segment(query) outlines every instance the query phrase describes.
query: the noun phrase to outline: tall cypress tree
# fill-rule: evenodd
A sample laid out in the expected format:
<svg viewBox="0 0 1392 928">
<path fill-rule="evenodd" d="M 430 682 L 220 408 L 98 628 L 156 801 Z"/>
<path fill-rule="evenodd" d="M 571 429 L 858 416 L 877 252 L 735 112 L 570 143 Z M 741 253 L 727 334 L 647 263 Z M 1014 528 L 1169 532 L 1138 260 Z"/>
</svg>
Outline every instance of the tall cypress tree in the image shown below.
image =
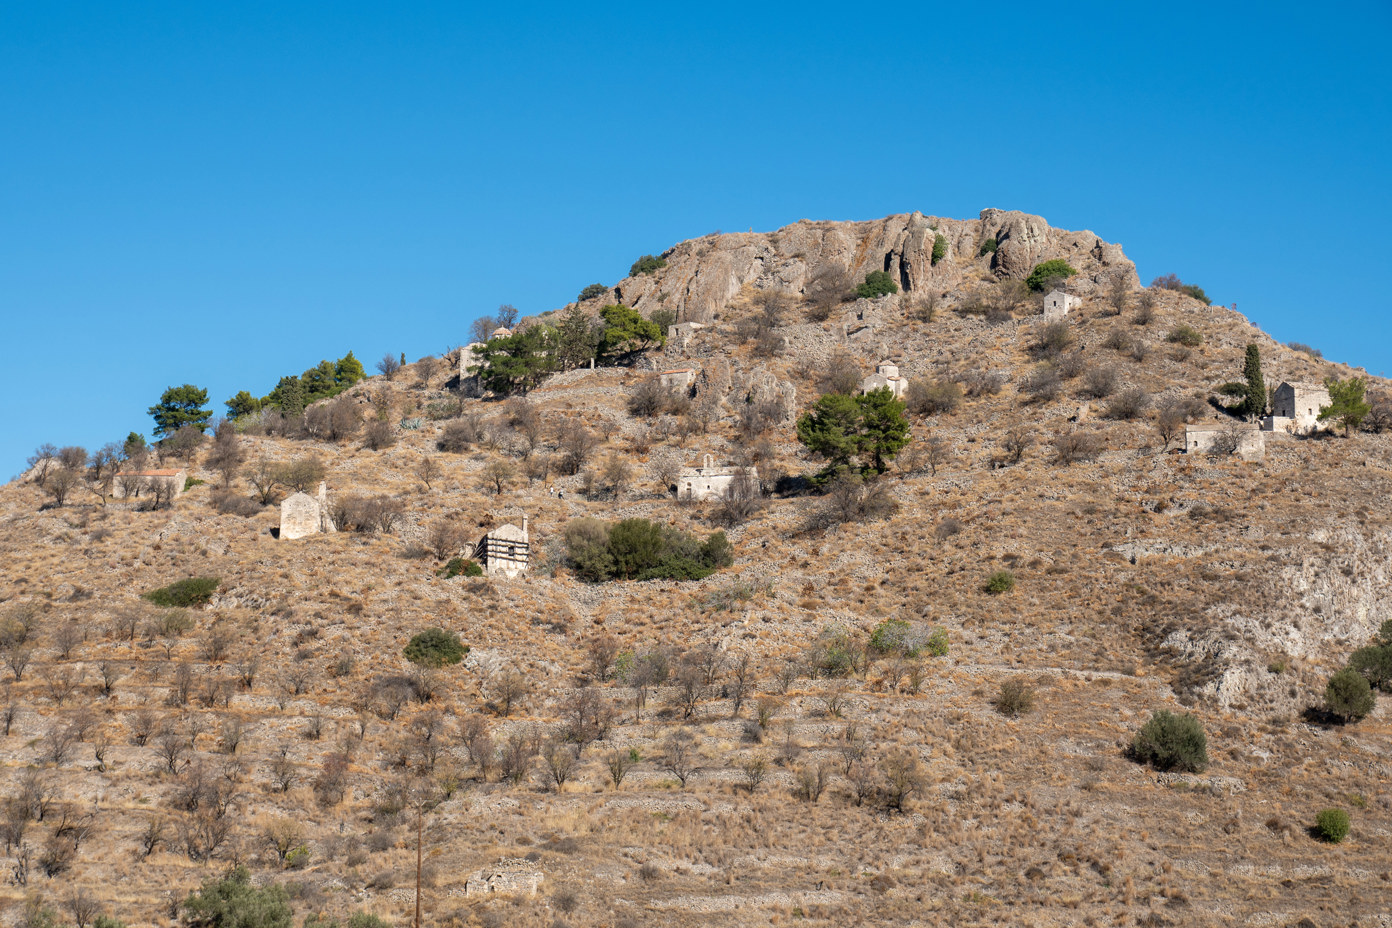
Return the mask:
<svg viewBox="0 0 1392 928">
<path fill-rule="evenodd" d="M 1267 401 L 1267 393 L 1261 368 L 1259 349 L 1256 344 L 1247 344 L 1244 368 L 1244 377 L 1247 385 L 1243 411 L 1248 417 L 1259 417 L 1265 412 Z"/>
</svg>

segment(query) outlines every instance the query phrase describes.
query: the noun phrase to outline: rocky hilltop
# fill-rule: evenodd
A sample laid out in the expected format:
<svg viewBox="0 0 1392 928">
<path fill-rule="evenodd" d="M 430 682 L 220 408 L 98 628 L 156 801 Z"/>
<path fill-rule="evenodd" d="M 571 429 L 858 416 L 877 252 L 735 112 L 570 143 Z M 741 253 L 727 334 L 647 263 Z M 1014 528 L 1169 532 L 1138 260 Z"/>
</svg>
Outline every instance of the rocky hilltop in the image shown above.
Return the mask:
<svg viewBox="0 0 1392 928">
<path fill-rule="evenodd" d="M 1194 288 L 1142 287 L 1120 246 L 1019 213 L 989 210 L 973 221 L 905 214 L 865 223 L 800 222 L 768 234 L 713 235 L 674 246 L 652 267 L 578 307 L 526 323 L 563 325 L 583 343 L 605 304 L 694 323 L 669 342 L 556 364 L 512 397 L 481 390 L 458 351 L 362 381 L 298 414 L 251 412 L 214 442 L 163 451 L 160 482 L 186 474 L 185 493 L 115 498 L 89 466 L 65 486 L 44 474 L 77 459 L 71 449 L 0 489 L 0 764 L 3 903 L 20 925 L 53 925 L 41 906 L 165 926 L 200 883 L 244 864 L 255 888 L 281 882 L 297 920 L 373 928 L 361 913 L 410 924 L 419 858 L 425 923 L 444 926 L 1077 925 L 1385 924 L 1392 827 L 1392 718 L 1385 701 L 1347 725 L 1327 711 L 1327 681 L 1392 618 L 1392 411 L 1385 382 L 1270 337 Z M 892 382 L 903 389 L 911 438 L 877 477 L 813 485 L 826 461 L 799 442 L 797 421 L 824 396 Z M 1235 453 L 1258 432 L 1229 407 L 1253 347 L 1267 385 L 1364 379 L 1376 412 L 1348 434 L 1262 431 L 1260 453 Z M 1137 733 L 1156 711 L 1190 713 L 1206 734 L 1207 763 L 1171 770 L 1132 754 Z M 604 527 L 633 519 L 628 535 L 678 553 L 649 579 L 622 579 Z M 1052 258 L 1073 266 L 1067 311 L 1045 319 L 1044 296 L 1021 281 Z M 1332 806 L 1350 813 L 1351 833 L 1338 845 L 1317 838 L 1317 814 Z M 455 664 L 421 650 L 434 628 L 469 648 Z M 856 287 L 879 270 L 898 291 L 859 299 Z M 167 588 L 192 577 L 207 596 L 181 606 Z M 551 350 L 523 330 L 519 364 Z M 681 500 L 696 485 L 721 487 L 721 500 Z M 473 559 L 491 551 L 508 569 L 485 572 Z"/>
<path fill-rule="evenodd" d="M 976 220 L 947 219 L 915 212 L 862 222 L 818 222 L 803 220 L 769 233 L 714 234 L 678 244 L 660 255 L 668 264 L 653 273 L 628 277 L 595 301 L 624 303 L 647 313 L 659 307 L 675 312 L 679 322 L 711 323 L 746 287 L 805 295 L 818 275 L 834 270 L 856 280 L 875 270 L 888 272 L 904 293 L 954 289 L 964 264 L 975 266 L 986 242 L 996 243 L 981 261 L 996 277 L 1023 279 L 1038 262 L 1053 258 L 1064 258 L 1081 273 L 1070 282 L 1079 293 L 1090 293 L 1119 276 L 1132 286 L 1138 285 L 1134 263 L 1125 257 L 1119 244 L 1108 244 L 1090 231 L 1075 232 L 1051 228 L 1044 218 L 1016 211 L 985 209 Z M 935 263 L 932 252 L 938 235 L 945 239 L 946 251 Z"/>
</svg>

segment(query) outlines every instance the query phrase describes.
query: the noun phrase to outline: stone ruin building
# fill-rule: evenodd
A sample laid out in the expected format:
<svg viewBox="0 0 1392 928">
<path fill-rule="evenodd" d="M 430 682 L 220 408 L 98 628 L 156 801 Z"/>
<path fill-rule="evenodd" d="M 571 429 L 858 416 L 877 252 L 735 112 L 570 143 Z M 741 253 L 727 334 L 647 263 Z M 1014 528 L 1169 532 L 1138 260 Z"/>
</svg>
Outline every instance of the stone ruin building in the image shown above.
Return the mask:
<svg viewBox="0 0 1392 928">
<path fill-rule="evenodd" d="M 679 392 L 689 391 L 696 379 L 698 372 L 692 368 L 681 368 L 659 372 L 658 377 L 659 381 L 663 387 L 669 390 Z"/>
<path fill-rule="evenodd" d="M 902 398 L 907 390 L 908 379 L 900 375 L 898 366 L 890 361 L 886 360 L 880 362 L 876 368 L 876 372 L 863 379 L 860 385 L 860 393 L 866 393 L 883 388 L 888 387 L 896 398 Z"/>
<path fill-rule="evenodd" d="M 668 344 L 678 350 L 684 350 L 689 342 L 697 332 L 707 327 L 700 323 L 685 322 L 667 326 L 666 339 Z"/>
<path fill-rule="evenodd" d="M 1056 289 L 1045 295 L 1043 303 L 1043 315 L 1046 320 L 1063 319 L 1071 310 L 1081 306 L 1081 299 L 1060 289 Z"/>
<path fill-rule="evenodd" d="M 525 859 L 513 858 L 501 860 L 489 867 L 473 872 L 465 878 L 464 891 L 466 896 L 513 895 L 532 896 L 536 894 L 544 876 L 534 865 Z"/>
<path fill-rule="evenodd" d="M 733 495 L 737 480 L 758 481 L 757 468 L 726 465 L 716 466 L 712 454 L 703 454 L 701 467 L 684 467 L 678 472 L 677 499 L 685 501 L 703 501 L 724 499 Z"/>
<path fill-rule="evenodd" d="M 1319 416 L 1321 408 L 1329 406 L 1332 401 L 1325 385 L 1299 382 L 1283 382 L 1273 391 L 1272 404 L 1272 414 L 1261 421 L 1264 431 L 1294 434 L 1308 434 L 1320 428 Z"/>
<path fill-rule="evenodd" d="M 527 570 L 529 561 L 529 543 L 528 520 L 524 514 L 521 527 L 508 523 L 485 534 L 476 547 L 474 556 L 488 575 L 498 575 L 508 578 L 513 578 Z"/>
<path fill-rule="evenodd" d="M 187 481 L 187 473 L 185 469 L 155 469 L 119 473 L 114 479 L 112 490 L 113 498 L 135 498 L 154 489 L 156 484 L 168 490 L 171 499 L 175 499 L 183 494 Z"/>
<path fill-rule="evenodd" d="M 327 502 L 326 484 L 320 481 L 316 497 L 300 491 L 292 494 L 281 503 L 279 539 L 284 540 L 301 538 L 309 535 L 336 531 L 336 527 L 330 515 Z"/>
<path fill-rule="evenodd" d="M 1265 436 L 1256 424 L 1232 421 L 1227 423 L 1202 423 L 1185 427 L 1184 450 L 1186 454 L 1217 454 L 1230 452 L 1246 461 L 1257 461 L 1265 459 Z"/>
</svg>

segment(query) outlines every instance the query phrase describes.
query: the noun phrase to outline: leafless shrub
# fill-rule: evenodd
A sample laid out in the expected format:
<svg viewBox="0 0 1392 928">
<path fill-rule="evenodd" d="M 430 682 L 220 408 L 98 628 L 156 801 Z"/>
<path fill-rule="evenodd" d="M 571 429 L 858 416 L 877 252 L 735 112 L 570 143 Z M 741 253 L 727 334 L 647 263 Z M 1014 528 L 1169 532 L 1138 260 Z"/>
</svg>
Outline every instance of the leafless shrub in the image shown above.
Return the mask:
<svg viewBox="0 0 1392 928">
<path fill-rule="evenodd" d="M 967 397 L 978 397 L 998 394 L 1006 382 L 1006 375 L 1000 371 L 971 370 L 957 376 L 957 382 L 961 384 Z"/>
<path fill-rule="evenodd" d="M 1057 462 L 1066 465 L 1079 462 L 1094 460 L 1104 448 L 1105 444 L 1101 435 L 1094 432 L 1082 431 L 1071 431 L 1060 435 L 1053 442 Z"/>
<path fill-rule="evenodd" d="M 866 481 L 858 474 L 844 470 L 829 483 L 821 506 L 814 510 L 809 519 L 808 528 L 822 528 L 854 522 L 867 522 L 887 518 L 897 511 L 899 504 L 892 494 L 889 481 L 882 477 Z"/>
<path fill-rule="evenodd" d="M 698 757 L 693 736 L 685 729 L 679 729 L 666 739 L 659 760 L 660 767 L 675 776 L 684 789 L 688 782 L 699 770 Z"/>
<path fill-rule="evenodd" d="M 914 379 L 910 382 L 906 397 L 906 406 L 910 412 L 919 415 L 952 414 L 959 407 L 963 397 L 963 388 L 955 382 L 942 380 L 930 382 Z"/>
<path fill-rule="evenodd" d="M 1119 373 L 1115 367 L 1110 365 L 1097 365 L 1089 369 L 1084 373 L 1081 391 L 1084 395 L 1099 399 L 1104 399 L 1112 395 L 1117 389 L 1120 379 Z"/>
<path fill-rule="evenodd" d="M 1063 319 L 1046 323 L 1038 328 L 1032 349 L 1036 356 L 1044 358 L 1056 358 L 1073 345 L 1074 337 L 1070 324 Z"/>
<path fill-rule="evenodd" d="M 481 416 L 475 413 L 470 413 L 446 423 L 441 437 L 437 444 L 439 450 L 452 453 L 461 453 L 468 450 L 481 441 L 485 433 L 485 427 Z"/>
<path fill-rule="evenodd" d="M 817 386 L 821 393 L 853 394 L 858 388 L 863 374 L 855 358 L 843 350 L 837 350 L 828 360 L 818 373 Z"/>
<path fill-rule="evenodd" d="M 794 770 L 794 795 L 801 800 L 811 803 L 816 803 L 828 785 L 830 771 L 825 763 L 798 765 Z"/>
<path fill-rule="evenodd" d="M 1056 399 L 1062 388 L 1062 381 L 1056 368 L 1050 364 L 1041 364 L 1026 376 L 1021 385 L 1021 390 L 1032 402 L 1047 402 Z"/>
<path fill-rule="evenodd" d="M 1134 386 L 1125 389 L 1113 396 L 1107 406 L 1105 415 L 1109 418 L 1125 420 L 1132 420 L 1142 417 L 1150 408 L 1152 401 L 1150 395 L 1142 387 Z"/>
<path fill-rule="evenodd" d="M 1007 429 L 1006 433 L 1002 436 L 1000 444 L 1003 463 L 1011 465 L 1020 463 L 1026 453 L 1036 442 L 1036 435 L 1029 427 L 1022 424 L 1017 424 Z"/>
<path fill-rule="evenodd" d="M 1143 289 L 1137 299 L 1137 307 L 1133 319 L 1136 325 L 1147 326 L 1154 322 L 1157 298 L 1155 292 L 1149 289 Z"/>
</svg>

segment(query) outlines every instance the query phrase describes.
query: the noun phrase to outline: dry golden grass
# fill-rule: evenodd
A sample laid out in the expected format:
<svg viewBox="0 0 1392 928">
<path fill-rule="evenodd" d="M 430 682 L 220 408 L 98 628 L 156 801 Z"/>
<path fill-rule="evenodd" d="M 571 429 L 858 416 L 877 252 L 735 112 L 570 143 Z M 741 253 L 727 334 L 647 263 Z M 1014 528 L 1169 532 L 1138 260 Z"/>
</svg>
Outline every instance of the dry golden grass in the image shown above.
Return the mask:
<svg viewBox="0 0 1392 928">
<path fill-rule="evenodd" d="M 216 514 L 202 485 L 162 513 L 77 502 L 49 510 L 38 487 L 18 482 L 0 489 L 0 617 L 35 610 L 32 662 L 4 694 L 17 713 L 0 752 L 7 797 L 36 770 L 64 810 L 93 822 L 66 872 L 49 879 L 36 863 L 58 819 L 28 823 L 29 883 L 0 889 L 8 905 L 37 892 L 56 906 L 72 888 L 87 888 L 130 923 L 171 924 L 171 903 L 234 861 L 293 887 L 297 915 L 370 910 L 403 925 L 411 913 L 415 852 L 412 813 L 398 809 L 403 784 L 421 776 L 452 793 L 426 819 L 426 920 L 441 925 L 1219 924 L 1365 918 L 1381 912 L 1392 870 L 1386 839 L 1392 820 L 1385 765 L 1392 741 L 1386 709 L 1348 729 L 1319 728 L 1299 716 L 1357 640 L 1302 640 L 1300 653 L 1259 652 L 1280 669 L 1251 693 L 1224 702 L 1205 689 L 1231 668 L 1213 647 L 1226 638 L 1259 650 L 1309 614 L 1284 571 L 1302 566 L 1333 585 L 1323 618 L 1344 623 L 1370 601 L 1387 520 L 1387 439 L 1273 442 L 1263 465 L 1161 455 L 1152 423 L 1099 421 L 1108 449 L 1097 462 L 1058 467 L 1047 446 L 1080 401 L 1024 406 L 1010 384 L 926 425 L 953 442 L 957 458 L 934 475 L 899 480 L 893 519 L 804 532 L 808 499 L 780 499 L 730 533 L 737 564 L 699 583 L 579 584 L 559 564 L 561 526 L 576 516 L 644 516 L 704 534 L 712 529 L 706 508 L 674 505 L 646 472 L 615 500 L 585 500 L 574 478 L 516 479 L 501 496 L 480 488 L 480 473 L 505 450 L 435 453 L 433 422 L 385 450 L 249 436 L 250 456 L 322 455 L 334 494 L 390 494 L 407 512 L 394 534 L 273 539 L 274 507 L 250 518 Z M 534 759 L 517 785 L 471 762 L 463 729 L 482 716 L 498 742 L 545 740 L 563 726 L 589 669 L 588 643 L 610 633 L 624 649 L 713 647 L 751 658 L 757 685 L 734 720 L 726 668 L 685 720 L 673 685 L 653 690 L 638 721 L 633 690 L 609 680 L 594 685 L 616 718 L 559 791 Z M 1117 360 L 1128 382 L 1196 392 L 1234 376 L 1252 332 L 1238 316 L 1166 295 L 1145 336 L 1156 345 L 1144 362 Z M 915 683 L 887 657 L 838 682 L 784 672 L 829 625 L 865 633 L 888 616 L 948 629 L 950 654 L 921 660 Z M 891 326 L 910 371 L 1007 369 L 1017 380 L 1032 364 L 1028 323 L 995 327 L 943 311 L 935 322 Z M 540 545 L 536 569 L 519 581 L 436 577 L 441 561 L 422 550 L 431 524 L 448 518 L 470 538 L 526 512 Z M 643 427 L 623 413 L 623 393 L 639 374 L 604 370 L 561 377 L 532 396 L 548 421 L 577 415 L 606 438 L 592 460 L 632 447 Z M 1122 749 L 1153 709 L 1191 704 L 1208 729 L 1212 766 L 1202 777 L 1164 778 L 1125 759 Z M 434 698 L 392 705 L 372 684 L 413 671 L 400 652 L 412 633 L 435 624 L 455 630 L 473 649 L 465 664 L 430 674 Z M 220 594 L 183 634 L 160 633 L 138 594 L 188 575 L 221 577 Z M 545 879 L 536 898 L 464 897 L 467 875 L 507 858 L 529 858 Z M 189 811 L 197 771 L 227 797 L 226 834 L 210 860 L 189 857 L 208 798 Z M 705 435 L 650 437 L 635 464 L 668 452 L 728 454 L 739 442 L 732 410 Z M 901 812 L 855 796 L 862 769 L 882 778 L 899 762 L 920 776 Z M 990 469 L 1003 428 L 1027 415 L 1045 438 L 1016 466 Z M 1324 846 L 1305 832 L 1317 809 L 1349 807 L 1355 830 L 1346 845 Z M 390 388 L 397 417 L 440 398 L 444 372 L 422 387 L 408 368 Z M 690 731 L 699 769 L 684 788 L 659 759 L 673 730 Z M 1036 693 L 1033 712 L 1008 720 L 991 707 L 1001 680 L 1025 678 Z M 1114 321 L 1086 305 L 1074 319 L 1081 350 L 1100 359 Z M 285 869 L 268 834 L 295 822 L 308 856 L 301 869 Z M 1284 378 L 1317 379 L 1325 365 L 1262 343 Z M 769 470 L 806 471 L 786 424 L 775 430 Z M 1182 358 L 1162 335 L 1181 321 L 1201 327 L 1206 343 Z M 313 788 L 332 755 L 347 758 L 343 799 Z M 812 397 L 795 352 L 759 363 Z M 797 797 L 799 777 L 824 766 L 827 786 L 815 803 Z M 793 327 L 795 346 L 835 343 L 830 324 Z M 527 684 L 506 718 L 500 715 L 499 687 L 511 672 Z M 606 758 L 633 749 L 641 758 L 615 790 Z M 759 693 L 776 700 L 760 742 L 749 736 Z M 982 584 L 998 568 L 1014 572 L 1015 591 L 995 597 Z M 140 839 L 152 822 L 164 822 L 163 841 L 144 857 Z M 441 466 L 428 491 L 415 471 L 426 454 Z M 54 734 L 83 727 L 57 762 Z M 161 738 L 181 745 L 171 774 Z M 752 790 L 748 771 L 756 759 L 768 770 Z M 951 517 L 962 530 L 939 538 L 936 528 Z M 853 345 L 867 366 L 878 344 Z M 139 610 L 133 639 L 120 617 Z M 118 679 L 104 694 L 101 665 Z M 160 732 L 134 744 L 147 721 Z"/>
</svg>

